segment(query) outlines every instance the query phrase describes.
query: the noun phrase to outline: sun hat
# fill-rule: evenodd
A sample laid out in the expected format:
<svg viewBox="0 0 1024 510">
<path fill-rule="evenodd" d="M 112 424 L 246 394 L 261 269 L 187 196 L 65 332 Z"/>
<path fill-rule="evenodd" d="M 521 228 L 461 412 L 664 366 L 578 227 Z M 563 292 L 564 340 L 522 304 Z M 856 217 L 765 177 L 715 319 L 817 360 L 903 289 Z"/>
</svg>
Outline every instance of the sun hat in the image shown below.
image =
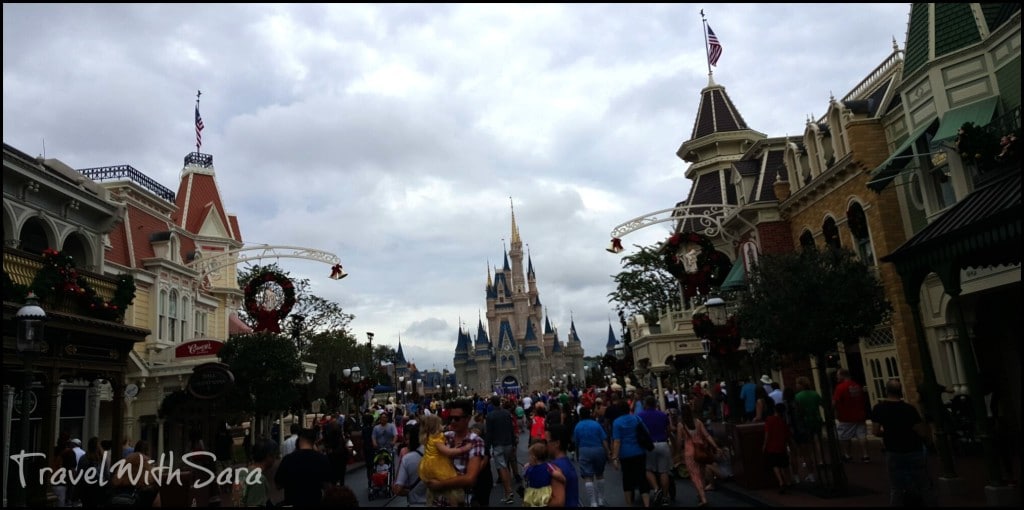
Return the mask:
<svg viewBox="0 0 1024 510">
<path fill-rule="evenodd" d="M 763 384 L 767 384 L 769 385 L 773 383 L 772 379 L 767 375 L 762 375 L 760 379 L 760 380 Z"/>
</svg>

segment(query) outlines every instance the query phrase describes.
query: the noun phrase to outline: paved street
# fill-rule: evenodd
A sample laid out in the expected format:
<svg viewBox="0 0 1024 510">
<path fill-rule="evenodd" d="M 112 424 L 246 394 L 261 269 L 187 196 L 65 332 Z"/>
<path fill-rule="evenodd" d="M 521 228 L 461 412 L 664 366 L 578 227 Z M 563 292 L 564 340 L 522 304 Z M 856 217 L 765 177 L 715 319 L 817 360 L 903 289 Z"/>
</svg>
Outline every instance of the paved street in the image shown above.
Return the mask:
<svg viewBox="0 0 1024 510">
<path fill-rule="evenodd" d="M 347 483 L 357 495 L 361 505 L 371 507 L 403 507 L 407 506 L 405 498 L 401 497 L 368 500 L 366 476 L 363 468 L 348 472 Z M 606 495 L 608 507 L 624 507 L 624 495 L 621 489 L 621 473 L 609 465 L 605 473 L 606 479 Z M 712 491 L 708 493 L 709 506 L 726 507 L 750 507 L 755 506 L 752 501 L 727 491 Z M 677 487 L 677 497 L 675 503 L 671 506 L 686 507 L 695 507 L 698 500 L 692 484 L 687 480 L 675 480 Z M 522 506 L 520 501 L 514 505 L 504 505 L 500 500 L 502 496 L 502 489 L 499 484 L 492 492 L 488 506 L 494 507 L 513 506 Z M 518 458 L 521 463 L 527 459 L 526 446 L 528 441 L 527 435 L 524 431 L 520 438 L 520 445 L 518 451 Z M 642 506 L 637 498 L 636 506 Z M 495 472 L 495 481 L 498 479 Z"/>
</svg>

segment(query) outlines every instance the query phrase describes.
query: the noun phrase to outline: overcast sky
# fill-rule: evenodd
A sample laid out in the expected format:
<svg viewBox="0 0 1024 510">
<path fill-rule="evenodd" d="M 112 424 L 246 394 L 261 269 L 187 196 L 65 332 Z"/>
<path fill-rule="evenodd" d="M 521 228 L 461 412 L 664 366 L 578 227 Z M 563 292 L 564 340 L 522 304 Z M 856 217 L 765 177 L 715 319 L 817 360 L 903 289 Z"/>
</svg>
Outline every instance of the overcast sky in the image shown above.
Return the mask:
<svg viewBox="0 0 1024 510">
<path fill-rule="evenodd" d="M 615 307 L 607 300 L 620 259 L 605 251 L 613 226 L 685 199 L 690 183 L 675 152 L 692 131 L 701 89 L 708 84 L 701 7 L 724 48 L 713 79 L 724 87 L 750 127 L 769 136 L 801 135 L 807 116 L 824 114 L 831 94 L 841 98 L 891 53 L 893 37 L 904 47 L 909 4 L 864 4 L 396 5 L 231 4 L 225 5 L 77 5 L 3 4 L 3 141 L 29 154 L 57 158 L 75 168 L 128 164 L 175 191 L 185 155 L 195 150 L 193 109 L 197 90 L 202 90 L 203 152 L 212 155 L 226 210 L 237 215 L 245 243 L 315 248 L 339 255 L 350 277 L 333 282 L 326 264 L 281 258 L 280 265 L 297 277 L 310 278 L 317 294 L 337 302 L 356 317 L 351 325 L 360 339 L 373 330 L 376 343 L 401 344 L 421 369 L 450 367 L 460 319 L 473 329 L 485 307 L 487 264 L 500 267 L 510 231 L 510 196 L 523 241 L 532 253 L 541 299 L 564 341 L 572 315 L 587 355 L 602 353 Z M 624 246 L 652 244 L 667 237 L 670 222 L 639 230 L 623 239 Z"/>
</svg>

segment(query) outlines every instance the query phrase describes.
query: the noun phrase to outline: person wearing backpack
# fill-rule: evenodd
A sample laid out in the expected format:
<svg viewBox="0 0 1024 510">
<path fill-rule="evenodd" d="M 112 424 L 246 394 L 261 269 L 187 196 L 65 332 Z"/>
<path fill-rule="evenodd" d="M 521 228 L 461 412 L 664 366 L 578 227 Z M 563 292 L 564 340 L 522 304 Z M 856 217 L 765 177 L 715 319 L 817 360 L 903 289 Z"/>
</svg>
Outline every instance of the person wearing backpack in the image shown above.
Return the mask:
<svg viewBox="0 0 1024 510">
<path fill-rule="evenodd" d="M 420 482 L 418 472 L 420 463 L 423 457 L 424 449 L 420 443 L 419 434 L 419 426 L 417 422 L 410 422 L 405 425 L 405 436 L 408 442 L 408 451 L 401 457 L 393 487 L 394 494 L 398 496 L 405 496 L 409 507 L 426 507 L 427 487 Z"/>
</svg>

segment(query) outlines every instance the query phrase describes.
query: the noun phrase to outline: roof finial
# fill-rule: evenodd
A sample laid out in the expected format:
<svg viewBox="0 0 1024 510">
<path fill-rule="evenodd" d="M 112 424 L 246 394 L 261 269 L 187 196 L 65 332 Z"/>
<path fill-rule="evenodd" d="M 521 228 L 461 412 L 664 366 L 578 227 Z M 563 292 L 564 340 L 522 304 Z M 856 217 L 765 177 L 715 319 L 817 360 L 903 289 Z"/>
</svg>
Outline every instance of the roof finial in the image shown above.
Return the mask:
<svg viewBox="0 0 1024 510">
<path fill-rule="evenodd" d="M 895 52 L 899 51 L 899 47 L 897 41 L 897 40 L 893 34 L 892 39 L 893 48 L 894 52 Z"/>
<path fill-rule="evenodd" d="M 488 258 L 487 265 L 487 288 L 490 289 L 490 288 L 493 284 L 492 285 L 491 271 L 491 267 L 489 263 L 489 259 Z"/>
<path fill-rule="evenodd" d="M 511 242 L 513 246 L 521 242 L 519 233 L 515 218 L 514 211 L 514 206 L 512 201 L 512 197 L 510 195 L 511 223 Z"/>
</svg>

